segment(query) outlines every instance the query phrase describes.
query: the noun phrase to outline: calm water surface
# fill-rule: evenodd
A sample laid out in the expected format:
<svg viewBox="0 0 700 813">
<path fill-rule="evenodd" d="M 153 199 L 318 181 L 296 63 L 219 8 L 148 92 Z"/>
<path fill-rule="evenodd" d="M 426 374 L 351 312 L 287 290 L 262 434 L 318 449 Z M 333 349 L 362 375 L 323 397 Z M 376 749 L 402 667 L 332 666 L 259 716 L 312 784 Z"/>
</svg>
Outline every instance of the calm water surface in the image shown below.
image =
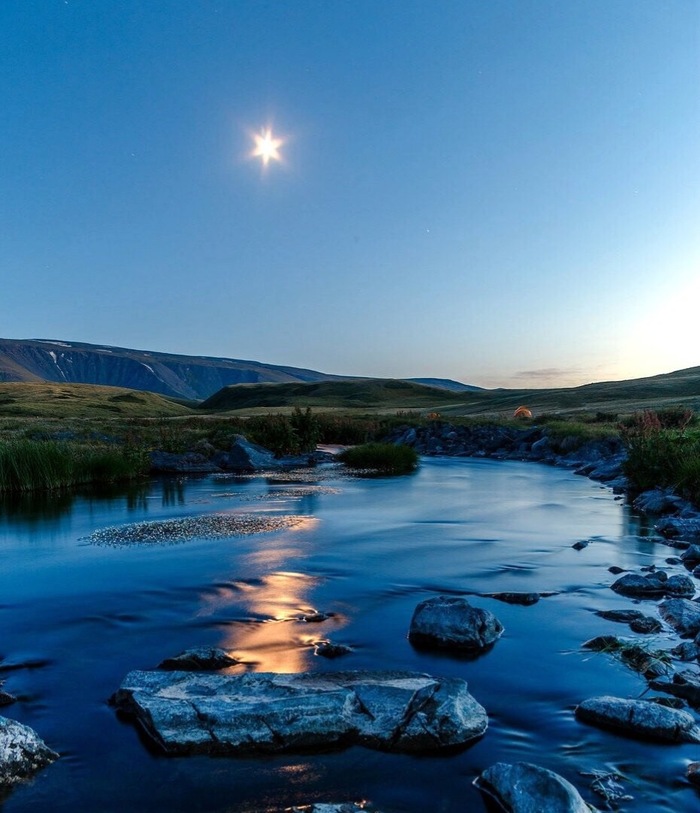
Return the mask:
<svg viewBox="0 0 700 813">
<path fill-rule="evenodd" d="M 576 722 L 573 707 L 595 693 L 637 697 L 647 688 L 644 680 L 606 656 L 581 650 L 581 642 L 601 633 L 635 636 L 626 627 L 596 617 L 596 609 L 636 606 L 609 590 L 609 565 L 631 568 L 664 561 L 671 553 L 606 489 L 566 471 L 533 464 L 459 459 L 427 459 L 414 477 L 371 480 L 326 479 L 320 491 L 258 479 L 210 478 L 159 482 L 129 492 L 6 502 L 0 506 L 0 652 L 6 689 L 21 699 L 3 712 L 32 726 L 62 757 L 28 785 L 12 792 L 2 811 L 260 811 L 309 802 L 368 799 L 386 813 L 486 811 L 483 800 L 470 783 L 480 771 L 497 761 L 532 760 L 569 778 L 593 804 L 597 800 L 580 771 L 616 770 L 626 776 L 625 791 L 635 797 L 621 809 L 637 813 L 698 811 L 700 795 L 683 779 L 687 762 L 700 759 L 698 745 L 655 745 L 619 737 Z M 491 718 L 487 735 L 461 753 L 440 757 L 393 755 L 356 748 L 329 754 L 258 758 L 163 757 L 149 750 L 133 726 L 120 720 L 106 702 L 129 670 L 155 667 L 162 659 L 199 645 L 222 645 L 244 662 L 232 671 L 282 671 L 358 669 L 408 669 L 464 678 Z M 471 600 L 497 614 L 507 630 L 492 651 L 475 660 L 415 651 L 406 639 L 410 616 L 419 600 L 441 593 L 470 595 L 495 591 L 555 591 L 532 607 L 513 606 L 480 596 Z M 93 544 L 85 538 L 103 528 L 141 521 L 193 516 L 214 512 L 258 512 L 304 516 L 294 529 L 243 537 L 124 547 Z M 355 652 L 333 662 L 314 655 L 313 642 L 324 639 L 350 644 Z M 321 625 L 297 620 L 312 609 L 334 614 Z M 582 539 L 591 543 L 579 552 L 571 546 Z M 662 635 L 656 643 L 670 647 L 674 642 Z"/>
</svg>

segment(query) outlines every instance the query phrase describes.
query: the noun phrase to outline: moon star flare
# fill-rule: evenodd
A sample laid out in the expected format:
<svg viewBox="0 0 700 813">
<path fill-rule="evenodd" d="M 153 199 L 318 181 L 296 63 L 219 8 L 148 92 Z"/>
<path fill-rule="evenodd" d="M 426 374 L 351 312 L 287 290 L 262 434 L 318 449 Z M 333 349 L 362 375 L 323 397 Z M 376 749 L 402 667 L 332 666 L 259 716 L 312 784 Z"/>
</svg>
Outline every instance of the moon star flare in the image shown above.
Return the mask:
<svg viewBox="0 0 700 813">
<path fill-rule="evenodd" d="M 262 130 L 260 134 L 255 134 L 253 137 L 255 142 L 255 146 L 251 154 L 252 157 L 261 159 L 263 166 L 267 166 L 271 160 L 280 162 L 282 160 L 279 149 L 284 143 L 283 139 L 274 137 L 270 128 Z"/>
</svg>

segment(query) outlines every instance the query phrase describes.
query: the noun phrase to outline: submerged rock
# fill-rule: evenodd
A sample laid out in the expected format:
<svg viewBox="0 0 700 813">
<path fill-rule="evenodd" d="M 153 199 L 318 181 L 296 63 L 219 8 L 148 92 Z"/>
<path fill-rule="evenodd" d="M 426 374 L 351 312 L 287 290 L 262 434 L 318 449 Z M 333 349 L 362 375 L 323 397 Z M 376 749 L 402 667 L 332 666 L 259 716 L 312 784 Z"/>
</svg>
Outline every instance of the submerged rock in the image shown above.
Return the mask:
<svg viewBox="0 0 700 813">
<path fill-rule="evenodd" d="M 492 598 L 510 604 L 526 606 L 530 606 L 538 602 L 541 594 L 532 592 L 497 592 L 493 593 L 482 594 L 486 597 Z"/>
<path fill-rule="evenodd" d="M 695 785 L 700 786 L 700 762 L 691 762 L 687 767 L 686 771 L 686 775 L 689 781 Z"/>
<path fill-rule="evenodd" d="M 489 722 L 484 708 L 469 694 L 465 680 L 453 678 L 438 679 L 421 673 L 399 671 L 278 674 L 274 673 L 249 673 L 237 676 L 179 672 L 130 672 L 110 701 L 120 709 L 130 714 L 166 753 L 261 754 L 358 744 L 377 749 L 410 752 L 429 752 L 448 747 L 462 746 L 484 733 Z"/>
<path fill-rule="evenodd" d="M 158 665 L 157 669 L 168 670 L 193 671 L 209 671 L 222 669 L 238 664 L 237 660 L 229 655 L 225 650 L 215 647 L 200 647 L 187 650 L 174 657 L 165 659 Z"/>
<path fill-rule="evenodd" d="M 321 656 L 330 659 L 334 659 L 353 652 L 352 647 L 342 644 L 334 643 L 330 641 L 320 641 L 315 644 L 315 655 Z"/>
<path fill-rule="evenodd" d="M 53 751 L 44 743 L 33 729 L 18 722 L 0 716 L 0 786 L 7 785 L 12 785 L 30 777 L 42 768 L 56 760 L 59 755 Z"/>
<path fill-rule="evenodd" d="M 498 763 L 488 768 L 473 783 L 485 794 L 492 797 L 509 813 L 591 813 L 591 809 L 584 801 L 575 787 L 561 776 L 549 770 L 530 763 L 521 762 L 513 764 Z"/>
<path fill-rule="evenodd" d="M 588 723 L 617 731 L 625 735 L 674 743 L 687 742 L 700 743 L 700 729 L 696 726 L 694 717 L 690 713 L 642 700 L 633 700 L 607 696 L 589 698 L 577 706 L 575 712 L 577 718 Z"/>
<path fill-rule="evenodd" d="M 411 621 L 408 637 L 411 642 L 420 646 L 461 649 L 467 651 L 477 652 L 488 648 L 502 635 L 504 628 L 492 612 L 488 610 L 471 606 L 466 599 L 458 597 L 441 596 L 424 600 L 417 605 Z"/>
</svg>

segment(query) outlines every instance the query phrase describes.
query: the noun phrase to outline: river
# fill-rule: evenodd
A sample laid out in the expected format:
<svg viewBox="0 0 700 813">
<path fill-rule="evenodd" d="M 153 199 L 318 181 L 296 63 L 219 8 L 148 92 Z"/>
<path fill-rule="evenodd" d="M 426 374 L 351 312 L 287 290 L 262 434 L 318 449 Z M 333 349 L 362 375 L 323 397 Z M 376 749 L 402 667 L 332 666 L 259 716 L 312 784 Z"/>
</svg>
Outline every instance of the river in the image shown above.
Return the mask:
<svg viewBox="0 0 700 813">
<path fill-rule="evenodd" d="M 584 640 L 605 633 L 636 637 L 627 627 L 597 617 L 595 610 L 640 607 L 610 590 L 610 565 L 633 569 L 662 562 L 675 552 L 660 543 L 642 519 L 604 487 L 564 470 L 531 463 L 425 458 L 415 476 L 353 480 L 328 472 L 320 482 L 276 482 L 263 478 L 210 477 L 150 482 L 147 486 L 105 493 L 7 500 L 0 504 L 0 678 L 19 701 L 1 712 L 33 727 L 61 758 L 6 798 L 2 813 L 33 811 L 196 811 L 259 812 L 317 801 L 368 800 L 384 813 L 487 811 L 471 780 L 493 762 L 531 761 L 559 772 L 579 788 L 586 800 L 604 807 L 581 772 L 616 771 L 625 777 L 623 810 L 637 813 L 697 811 L 700 799 L 684 778 L 687 762 L 700 758 L 697 745 L 659 745 L 624 738 L 577 722 L 572 711 L 579 701 L 598 694 L 638 697 L 647 689 L 643 678 L 606 655 L 582 650 Z M 429 757 L 386 754 L 357 747 L 325 754 L 254 758 L 165 757 L 149 749 L 133 725 L 118 718 L 107 701 L 129 670 L 150 668 L 187 648 L 204 645 L 223 646 L 243 662 L 233 671 L 284 671 L 358 669 L 405 669 L 465 678 L 474 697 L 488 710 L 490 724 L 484 737 L 460 753 Z M 406 636 L 413 609 L 423 598 L 444 593 L 464 595 L 497 614 L 506 631 L 490 652 L 474 660 L 413 649 Z M 267 533 L 172 543 L 106 544 L 105 529 L 137 522 L 196 517 L 212 513 L 295 517 L 294 525 Z M 478 595 L 496 591 L 552 592 L 533 606 L 512 605 Z M 324 639 L 352 646 L 354 652 L 333 661 L 314 655 L 313 642 Z M 322 624 L 298 620 L 314 610 L 331 615 Z M 670 647 L 677 642 L 667 632 L 654 637 L 656 645 Z M 640 608 L 656 615 L 653 601 Z"/>
</svg>

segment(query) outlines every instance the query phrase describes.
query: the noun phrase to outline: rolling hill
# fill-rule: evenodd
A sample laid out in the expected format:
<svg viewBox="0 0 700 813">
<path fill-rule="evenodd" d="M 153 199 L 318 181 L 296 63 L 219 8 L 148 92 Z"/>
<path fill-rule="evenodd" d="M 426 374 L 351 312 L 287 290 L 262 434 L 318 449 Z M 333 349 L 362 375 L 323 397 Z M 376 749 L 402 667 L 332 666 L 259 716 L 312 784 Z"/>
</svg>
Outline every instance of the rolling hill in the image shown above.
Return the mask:
<svg viewBox="0 0 700 813">
<path fill-rule="evenodd" d="M 42 382 L 0 383 L 0 418 L 54 418 L 58 419 L 129 418 L 166 418 L 192 415 L 192 410 L 184 405 L 157 394 L 120 388 L 80 384 L 58 384 Z"/>
<path fill-rule="evenodd" d="M 462 395 L 443 388 L 437 388 L 402 380 L 384 379 L 360 379 L 349 381 L 331 381 L 307 383 L 240 385 L 226 387 L 202 403 L 199 407 L 204 410 L 223 411 L 257 408 L 308 407 L 322 409 L 384 408 L 413 409 L 430 409 L 436 406 L 459 403 Z"/>
<path fill-rule="evenodd" d="M 201 409 L 217 411 L 287 408 L 297 406 L 318 409 L 418 409 L 426 411 L 439 411 L 443 416 L 510 415 L 519 405 L 526 405 L 536 413 L 617 412 L 631 412 L 639 409 L 681 405 L 700 411 L 700 366 L 647 378 L 608 382 L 593 383 L 571 388 L 472 390 L 453 391 L 406 381 L 372 379 L 344 381 L 282 384 L 238 385 L 226 387 L 201 404 Z"/>
</svg>

